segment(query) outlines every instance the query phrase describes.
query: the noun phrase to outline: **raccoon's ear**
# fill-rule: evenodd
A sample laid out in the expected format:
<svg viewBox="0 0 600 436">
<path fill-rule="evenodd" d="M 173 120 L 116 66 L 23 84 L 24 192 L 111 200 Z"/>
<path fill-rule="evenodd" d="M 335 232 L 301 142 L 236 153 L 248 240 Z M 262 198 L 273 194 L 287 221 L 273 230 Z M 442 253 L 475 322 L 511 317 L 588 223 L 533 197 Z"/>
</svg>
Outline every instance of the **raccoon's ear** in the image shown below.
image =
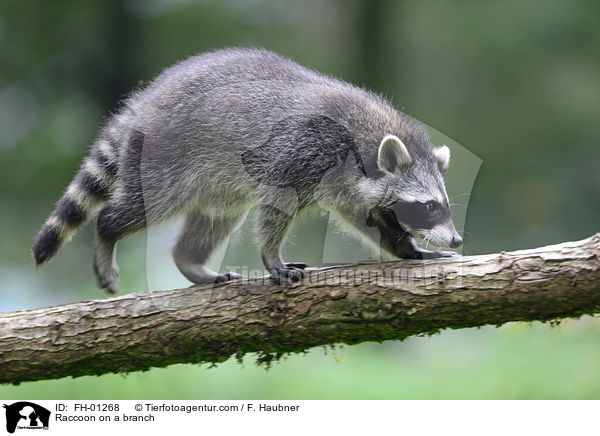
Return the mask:
<svg viewBox="0 0 600 436">
<path fill-rule="evenodd" d="M 433 148 L 434 155 L 438 161 L 439 165 L 441 171 L 444 172 L 448 169 L 449 165 L 450 157 L 450 149 L 445 145 L 439 147 Z"/>
<path fill-rule="evenodd" d="M 412 161 L 411 157 L 405 145 L 397 136 L 389 134 L 384 137 L 380 144 L 377 157 L 377 163 L 380 169 L 392 172 L 396 169 L 404 165 L 410 164 Z"/>
</svg>

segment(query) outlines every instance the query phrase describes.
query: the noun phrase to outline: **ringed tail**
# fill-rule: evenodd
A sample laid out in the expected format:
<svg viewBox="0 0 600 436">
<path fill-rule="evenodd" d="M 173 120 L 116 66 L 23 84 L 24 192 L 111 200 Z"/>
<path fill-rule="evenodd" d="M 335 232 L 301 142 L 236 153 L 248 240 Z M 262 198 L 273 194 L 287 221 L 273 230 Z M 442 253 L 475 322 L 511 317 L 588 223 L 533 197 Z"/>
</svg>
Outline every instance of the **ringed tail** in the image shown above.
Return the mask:
<svg viewBox="0 0 600 436">
<path fill-rule="evenodd" d="M 112 142 L 106 139 L 101 138 L 93 146 L 90 153 L 83 161 L 76 175 L 57 204 L 54 210 L 44 224 L 35 239 L 32 249 L 33 256 L 37 266 L 45 263 L 55 255 L 61 246 L 71 238 L 80 227 L 95 216 L 99 210 L 101 205 L 108 200 L 111 188 L 116 178 L 118 166 L 118 153 Z"/>
</svg>

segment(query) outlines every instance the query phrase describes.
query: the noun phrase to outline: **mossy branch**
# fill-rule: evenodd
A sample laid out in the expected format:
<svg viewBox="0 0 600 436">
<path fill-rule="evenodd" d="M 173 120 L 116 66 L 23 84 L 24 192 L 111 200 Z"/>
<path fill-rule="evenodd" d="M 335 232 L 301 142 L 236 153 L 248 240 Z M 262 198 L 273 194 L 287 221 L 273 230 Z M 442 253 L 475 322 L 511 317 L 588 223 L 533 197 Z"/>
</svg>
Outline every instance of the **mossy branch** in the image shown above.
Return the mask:
<svg viewBox="0 0 600 436">
<path fill-rule="evenodd" d="M 432 333 L 441 329 L 503 324 L 510 321 L 548 320 L 600 312 L 600 233 L 588 239 L 529 250 L 427 261 L 397 261 L 381 263 L 366 263 L 312 270 L 305 281 L 286 287 L 275 285 L 266 280 L 233 282 L 211 287 L 199 287 L 170 291 L 136 293 L 118 297 L 46 308 L 0 314 L 0 382 L 5 383 L 136 371 L 179 363 L 221 362 L 234 355 L 239 358 L 245 353 L 256 352 L 264 359 L 329 344 L 403 339 L 411 335 Z"/>
</svg>

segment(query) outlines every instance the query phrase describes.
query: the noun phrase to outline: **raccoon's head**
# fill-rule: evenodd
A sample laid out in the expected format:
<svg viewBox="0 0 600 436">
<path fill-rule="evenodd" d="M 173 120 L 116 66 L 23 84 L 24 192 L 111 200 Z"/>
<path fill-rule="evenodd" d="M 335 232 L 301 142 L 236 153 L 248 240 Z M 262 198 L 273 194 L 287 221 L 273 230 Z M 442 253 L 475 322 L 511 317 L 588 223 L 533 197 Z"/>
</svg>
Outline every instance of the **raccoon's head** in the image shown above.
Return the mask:
<svg viewBox="0 0 600 436">
<path fill-rule="evenodd" d="M 462 239 L 456 230 L 451 218 L 448 198 L 443 178 L 443 174 L 449 165 L 450 152 L 447 146 L 433 148 L 427 144 L 422 147 L 414 147 L 412 156 L 403 142 L 396 135 L 386 135 L 380 143 L 377 155 L 377 166 L 379 170 L 379 177 L 370 179 L 366 182 L 369 186 L 363 186 L 363 190 L 368 189 L 372 195 L 379 195 L 379 202 L 370 208 L 367 225 L 379 227 L 383 245 L 389 245 L 388 250 L 393 252 L 393 243 L 406 232 L 419 236 L 437 246 L 456 248 L 462 244 Z"/>
</svg>

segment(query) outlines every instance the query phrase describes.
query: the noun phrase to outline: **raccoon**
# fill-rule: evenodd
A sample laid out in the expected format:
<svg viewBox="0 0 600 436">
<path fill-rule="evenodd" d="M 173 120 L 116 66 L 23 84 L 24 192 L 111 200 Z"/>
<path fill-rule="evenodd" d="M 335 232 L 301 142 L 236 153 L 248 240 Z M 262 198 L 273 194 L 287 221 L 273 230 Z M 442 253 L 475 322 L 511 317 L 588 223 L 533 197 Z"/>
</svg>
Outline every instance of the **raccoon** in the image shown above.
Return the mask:
<svg viewBox="0 0 600 436">
<path fill-rule="evenodd" d="M 277 283 L 301 280 L 306 265 L 301 262 L 284 262 L 279 251 L 291 222 L 301 210 L 316 204 L 331 212 L 356 233 L 397 258 L 422 259 L 449 256 L 454 253 L 421 249 L 414 238 L 419 236 L 439 247 L 458 247 L 463 242 L 452 223 L 443 175 L 450 163 L 449 147 L 433 147 L 424 129 L 377 94 L 321 74 L 265 49 L 233 49 L 198 54 L 167 69 L 146 87 L 131 94 L 104 125 L 70 185 L 34 240 L 33 257 L 38 265 L 48 261 L 82 224 L 96 216 L 94 267 L 100 286 L 112 293 L 117 292 L 118 270 L 115 256 L 117 242 L 125 236 L 175 216 L 184 215 L 184 224 L 171 254 L 181 273 L 193 283 L 222 282 L 240 278 L 237 273 L 216 274 L 204 265 L 211 253 L 241 224 L 250 208 L 258 207 L 257 238 L 264 264 Z"/>
</svg>

